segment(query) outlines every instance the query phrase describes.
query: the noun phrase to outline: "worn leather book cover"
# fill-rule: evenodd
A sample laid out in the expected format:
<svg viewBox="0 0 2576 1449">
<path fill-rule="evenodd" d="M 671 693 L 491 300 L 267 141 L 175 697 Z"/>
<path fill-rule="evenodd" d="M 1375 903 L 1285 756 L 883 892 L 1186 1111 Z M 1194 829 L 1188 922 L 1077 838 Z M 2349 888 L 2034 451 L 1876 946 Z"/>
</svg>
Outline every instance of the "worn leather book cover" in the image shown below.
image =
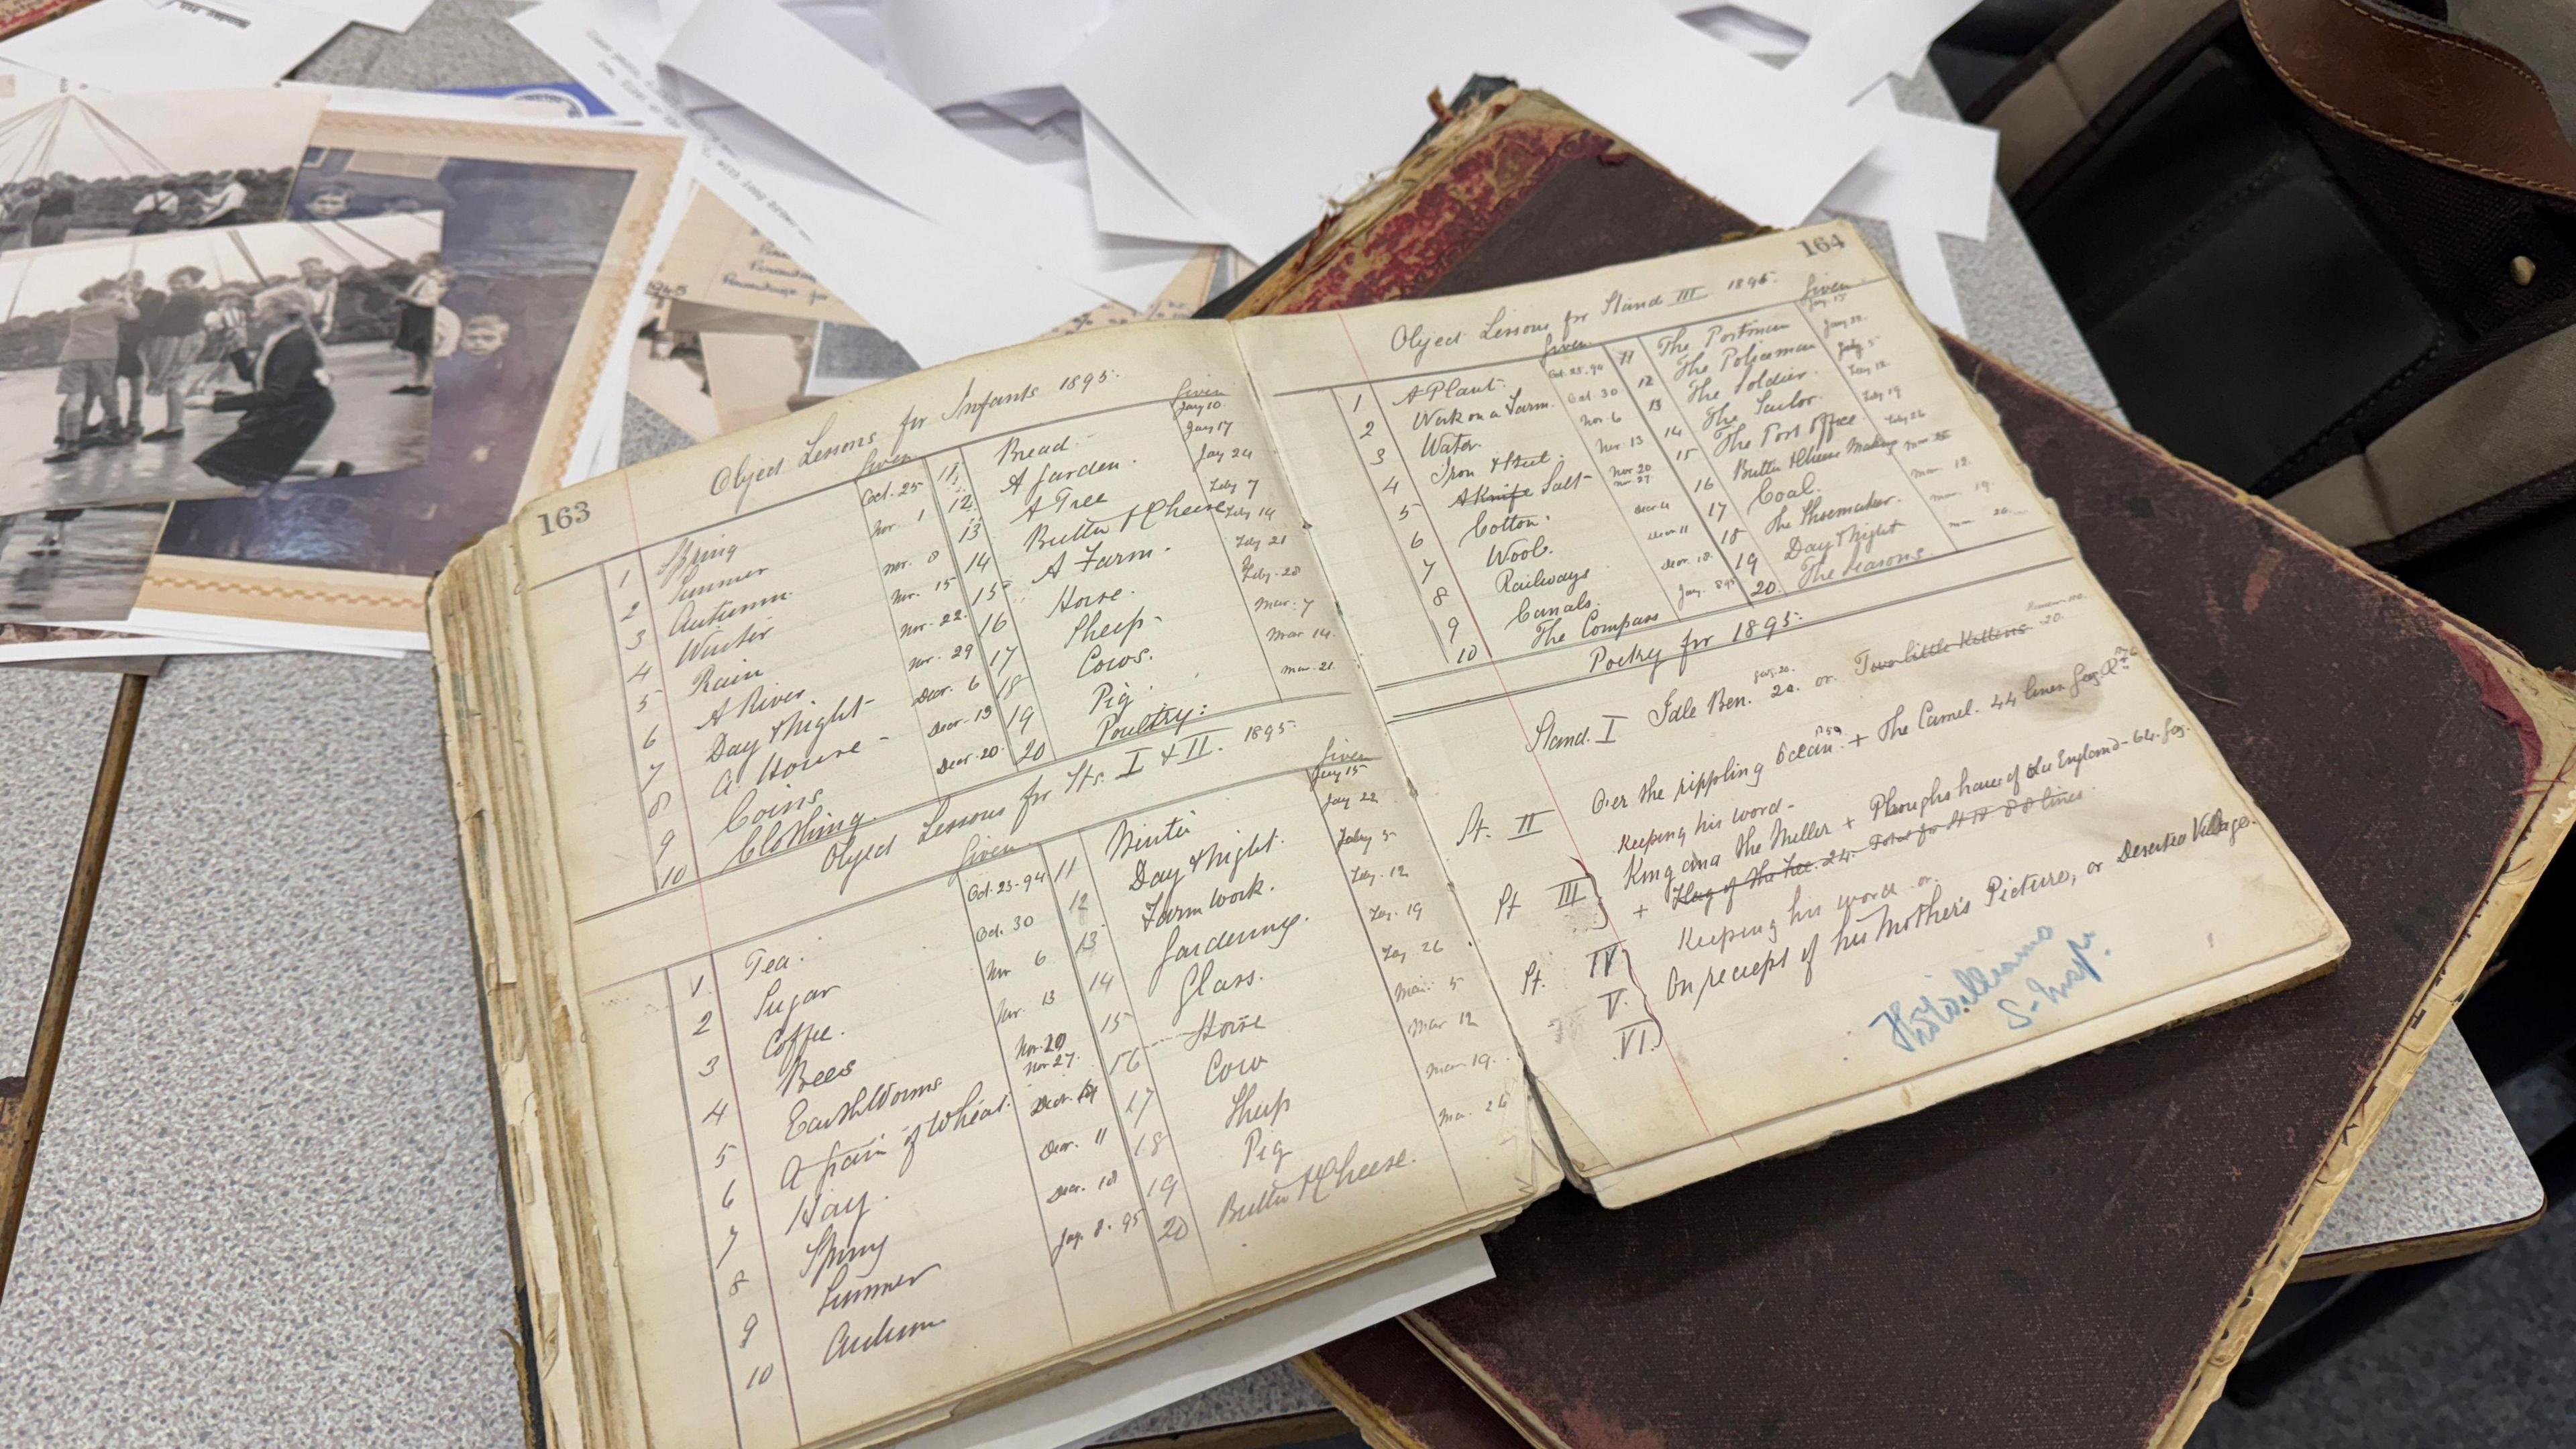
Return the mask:
<svg viewBox="0 0 2576 1449">
<path fill-rule="evenodd" d="M 1319 1366 L 1380 1443 L 1483 1449 L 1503 1421 L 1535 1443 L 1601 1449 L 1659 1445 L 2180 1445 L 2212 1399 L 2356 1162 L 2575 819 L 2576 698 L 2503 645 L 2257 501 L 1956 340 L 1951 349 L 2160 663 L 2352 931 L 2352 950 L 2331 977 L 1614 1213 L 1558 1193 L 1488 1240 L 1499 1277 L 1405 1320 L 1498 1411 L 1489 1421 L 1442 1406 L 1384 1333 L 1328 1347 Z M 1462 113 L 1393 174 L 1230 301 L 1234 316 L 1475 290 L 1702 246 L 1745 229 L 1745 222 L 1541 94 L 1506 91 Z"/>
<path fill-rule="evenodd" d="M 1399 1323 L 1387 1321 L 1329 1343 L 1294 1360 L 1297 1368 L 1357 1429 L 1372 1449 L 1525 1449 L 1539 1435 L 1526 1435 Z"/>
<path fill-rule="evenodd" d="M 0 38 L 29 29 L 87 5 L 92 0 L 0 0 Z M 11 91 L 0 88 L 0 100 L 11 99 Z"/>
</svg>

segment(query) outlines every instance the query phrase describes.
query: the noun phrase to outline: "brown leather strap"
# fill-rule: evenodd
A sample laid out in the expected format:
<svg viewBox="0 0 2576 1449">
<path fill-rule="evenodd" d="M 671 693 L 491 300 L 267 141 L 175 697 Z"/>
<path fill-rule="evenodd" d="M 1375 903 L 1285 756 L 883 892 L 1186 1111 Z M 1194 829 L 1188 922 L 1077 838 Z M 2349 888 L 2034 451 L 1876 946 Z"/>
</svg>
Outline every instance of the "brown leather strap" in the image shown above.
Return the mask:
<svg viewBox="0 0 2576 1449">
<path fill-rule="evenodd" d="M 2421 158 L 2467 173 L 2576 201 L 2576 151 L 2560 128 L 2541 79 L 2508 52 L 2409 14 L 2358 0 L 2240 0 L 2245 22 L 2258 48 L 2287 85 L 2306 102 L 2349 129 Z"/>
</svg>

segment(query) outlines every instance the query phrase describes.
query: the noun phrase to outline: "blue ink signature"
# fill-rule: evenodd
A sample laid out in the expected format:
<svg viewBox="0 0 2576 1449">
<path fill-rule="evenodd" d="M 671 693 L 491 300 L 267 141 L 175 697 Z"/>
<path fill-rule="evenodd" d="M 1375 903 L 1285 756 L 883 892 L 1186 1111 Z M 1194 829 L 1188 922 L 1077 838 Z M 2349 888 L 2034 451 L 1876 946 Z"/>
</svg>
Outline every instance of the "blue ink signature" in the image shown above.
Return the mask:
<svg viewBox="0 0 2576 1449">
<path fill-rule="evenodd" d="M 2063 941 L 2068 962 L 2062 966 L 2041 958 L 2056 955 L 2041 948 L 2060 940 L 2053 928 L 2044 926 L 2007 958 L 1989 965 L 1955 968 L 1950 972 L 1956 993 L 1921 994 L 1912 1006 L 1894 1001 L 1870 1019 L 1869 1025 L 1886 1027 L 1892 1045 L 1910 1054 L 1933 1044 L 1947 1027 L 1990 1000 L 2012 1030 L 2029 1029 L 2044 1009 L 2061 1004 L 2087 984 L 2103 980 L 2093 958 L 2110 953 L 2096 946 L 2094 931 Z M 2012 984 L 2017 975 L 2026 999 L 1996 994 Z"/>
</svg>

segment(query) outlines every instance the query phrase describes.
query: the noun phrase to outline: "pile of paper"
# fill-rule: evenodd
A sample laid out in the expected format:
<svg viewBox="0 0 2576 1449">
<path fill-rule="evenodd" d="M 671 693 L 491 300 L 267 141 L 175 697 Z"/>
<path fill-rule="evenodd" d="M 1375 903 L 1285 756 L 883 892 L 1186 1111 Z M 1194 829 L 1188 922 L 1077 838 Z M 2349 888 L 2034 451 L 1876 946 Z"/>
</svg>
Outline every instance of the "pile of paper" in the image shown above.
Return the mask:
<svg viewBox="0 0 2576 1449">
<path fill-rule="evenodd" d="M 513 23 L 613 107 L 690 133 L 717 189 L 924 365 L 1021 340 L 1104 299 L 1142 306 L 1187 259 L 1186 243 L 1221 243 L 1254 262 L 1298 241 L 1342 197 L 1407 149 L 1430 117 L 1424 101 L 1485 73 L 1548 89 L 1697 185 L 1766 224 L 1794 225 L 1822 209 L 1885 219 L 1917 298 L 1938 321 L 1959 324 L 1936 235 L 1984 237 L 1995 148 L 1989 131 L 1897 113 L 1884 83 L 1921 67 L 1930 40 L 1968 8 L 1968 0 L 1751 0 L 1756 9 L 1652 0 L 831 0 L 789 7 L 767 0 L 545 0 Z"/>
<path fill-rule="evenodd" d="M 81 87 L 126 91 L 262 85 L 277 82 L 353 23 L 396 32 L 408 30 L 429 7 L 430 0 L 92 0 L 0 42 L 0 99 Z"/>
<path fill-rule="evenodd" d="M 685 159 L 650 215 L 625 221 L 637 266 L 604 271 L 581 345 L 540 360 L 506 304 L 456 305 L 492 279 L 439 277 L 439 187 L 352 190 L 334 177 L 351 153 L 307 142 L 323 104 L 426 118 L 530 118 L 522 100 L 268 87 L 348 23 L 408 27 L 428 0 L 101 0 L 0 42 L 0 540 L 0 661 L 288 647 L 383 652 L 422 647 L 410 618 L 362 626 L 329 609 L 281 604 L 260 618 L 182 608 L 189 587 L 288 600 L 380 575 L 416 588 L 463 539 L 436 507 L 368 495 L 371 478 L 479 478 L 498 446 L 526 470 L 483 490 L 524 498 L 618 465 L 634 417 L 665 447 L 726 433 L 899 373 L 1070 327 L 1190 313 L 1248 268 L 1291 246 L 1415 142 L 1441 98 L 1480 74 L 1550 90 L 1689 181 L 1767 225 L 1838 212 L 1884 220 L 1909 289 L 1933 319 L 1961 328 L 1939 236 L 1984 237 L 1996 147 L 1991 131 L 1900 113 L 1889 95 L 1966 0 L 1080 0 L 544 0 L 511 22 L 576 79 L 532 98 L 565 133 L 668 137 Z M 259 385 L 276 328 L 243 312 L 289 283 L 306 289 L 312 351 L 336 410 L 326 431 L 245 471 L 213 450 L 250 416 L 215 397 Z M 521 396 L 577 412 L 556 457 L 465 438 L 472 377 L 515 370 Z"/>
</svg>

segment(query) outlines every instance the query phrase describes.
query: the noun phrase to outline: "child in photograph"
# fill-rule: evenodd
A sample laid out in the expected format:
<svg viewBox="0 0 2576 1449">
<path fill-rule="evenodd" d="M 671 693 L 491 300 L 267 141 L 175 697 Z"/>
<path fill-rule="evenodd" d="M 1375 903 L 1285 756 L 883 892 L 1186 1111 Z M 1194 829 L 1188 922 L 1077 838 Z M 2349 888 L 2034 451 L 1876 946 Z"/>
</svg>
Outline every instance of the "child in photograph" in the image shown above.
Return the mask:
<svg viewBox="0 0 2576 1449">
<path fill-rule="evenodd" d="M 55 452 L 43 459 L 49 463 L 74 462 L 84 444 L 84 426 L 93 402 L 103 403 L 108 413 L 107 425 L 98 436 L 103 441 L 123 427 L 116 416 L 115 375 L 119 324 L 139 315 L 116 281 L 102 278 L 82 290 L 79 305 L 70 310 L 70 325 L 58 356 L 58 392 L 61 396 Z"/>
<path fill-rule="evenodd" d="M 210 392 L 226 370 L 243 382 L 253 381 L 255 357 L 251 350 L 251 292 L 240 284 L 230 284 L 216 290 L 204 319 L 204 339 L 199 352 L 199 362 L 186 390 L 190 394 Z"/>
<path fill-rule="evenodd" d="M 166 185 L 155 185 L 138 200 L 132 210 L 133 221 L 129 234 L 138 236 L 159 234 L 177 229 L 180 223 L 181 198 L 177 192 Z"/>
<path fill-rule="evenodd" d="M 400 297 L 393 347 L 411 357 L 412 381 L 391 390 L 396 395 L 427 395 L 433 391 L 431 381 L 435 360 L 456 347 L 454 314 L 440 304 L 455 279 L 455 270 L 440 264 L 436 252 L 421 257 L 419 273 Z"/>
<path fill-rule="evenodd" d="M 339 279 L 322 259 L 307 257 L 299 262 L 300 279 L 294 285 L 305 293 L 308 301 L 308 315 L 316 340 L 327 340 L 335 326 L 339 289 Z"/>
<path fill-rule="evenodd" d="M 77 204 L 77 196 L 69 176 L 58 173 L 47 179 L 34 212 L 31 228 L 31 246 L 47 246 L 59 244 L 66 240 Z"/>
<path fill-rule="evenodd" d="M 336 183 L 324 185 L 308 198 L 304 208 L 306 219 L 317 221 L 335 220 L 345 215 L 354 199 L 355 193 L 350 187 Z"/>
<path fill-rule="evenodd" d="M 22 249 L 32 244 L 30 233 L 39 199 L 40 184 L 32 182 L 21 182 L 0 186 L 0 252 L 5 252 L 14 246 Z"/>
<path fill-rule="evenodd" d="M 208 341 L 207 318 L 212 300 L 202 287 L 204 270 L 194 266 L 183 266 L 169 273 L 167 297 L 145 317 L 142 351 L 146 389 L 164 400 L 164 426 L 142 436 L 141 441 L 156 442 L 176 441 L 183 436 L 182 410 L 191 377 Z M 142 425 L 139 404 L 132 425 Z"/>
<path fill-rule="evenodd" d="M 248 220 L 243 210 L 248 200 L 247 188 L 235 172 L 220 173 L 217 184 L 207 195 L 203 211 L 192 225 L 200 228 L 233 225 Z"/>
<path fill-rule="evenodd" d="M 305 458 L 336 409 L 320 343 L 312 327 L 309 296 L 303 287 L 291 284 L 264 290 L 253 302 L 252 326 L 264 339 L 254 371 L 255 390 L 190 399 L 190 405 L 244 414 L 235 431 L 195 457 L 197 467 L 246 491 L 263 489 L 287 477 L 344 477 L 356 472 L 352 462 Z"/>
<path fill-rule="evenodd" d="M 534 378 L 513 340 L 513 324 L 494 312 L 471 313 L 461 325 L 456 354 L 441 362 L 428 470 L 437 480 L 436 491 L 412 519 L 424 536 L 447 539 L 449 549 L 508 515 L 520 489 L 535 420 L 546 409 L 545 389 Z"/>
<path fill-rule="evenodd" d="M 480 420 L 487 416 L 495 422 L 507 415 L 505 409 L 517 388 L 514 368 L 503 350 L 509 339 L 512 324 L 496 314 L 477 314 L 463 322 L 447 400 L 441 404 L 442 415 Z M 489 441 L 471 444 L 466 461 L 479 464 L 488 460 L 492 449 Z"/>
<path fill-rule="evenodd" d="M 143 404 L 146 391 L 146 372 L 142 355 L 143 346 L 157 320 L 167 296 L 148 285 L 145 274 L 138 270 L 129 272 L 121 279 L 123 292 L 134 311 L 131 317 L 120 322 L 115 374 L 117 389 L 124 395 L 123 427 L 117 431 L 117 442 L 133 443 L 143 428 Z"/>
</svg>

